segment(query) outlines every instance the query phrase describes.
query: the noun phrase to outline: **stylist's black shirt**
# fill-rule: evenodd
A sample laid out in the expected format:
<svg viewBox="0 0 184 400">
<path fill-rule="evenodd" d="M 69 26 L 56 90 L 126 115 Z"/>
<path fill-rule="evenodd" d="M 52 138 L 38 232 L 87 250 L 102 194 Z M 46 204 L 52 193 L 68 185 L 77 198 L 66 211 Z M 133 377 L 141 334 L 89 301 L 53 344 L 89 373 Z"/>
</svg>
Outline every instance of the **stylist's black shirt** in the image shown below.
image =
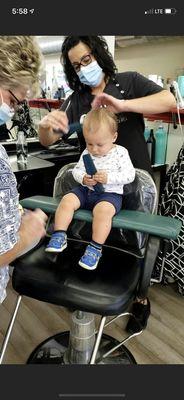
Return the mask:
<svg viewBox="0 0 184 400">
<path fill-rule="evenodd" d="M 120 121 L 118 125 L 118 137 L 116 143 L 125 147 L 129 152 L 130 157 L 135 168 L 138 168 L 146 170 L 152 174 L 150 161 L 144 136 L 144 128 L 145 128 L 143 116 L 144 115 L 132 112 L 128 112 L 119 114 L 118 115 Z M 124 72 L 116 75 L 116 83 L 111 78 L 105 87 L 104 92 L 113 96 L 118 99 L 122 99 L 129 100 L 143 97 L 161 92 L 163 89 L 152 81 L 148 79 L 136 72 Z M 73 92 L 63 104 L 61 108 L 62 110 L 66 110 L 67 115 L 70 123 L 79 121 L 81 116 L 90 111 L 92 102 L 94 97 L 89 90 L 89 87 L 85 87 L 81 91 Z M 80 143 L 81 151 L 83 151 L 86 146 L 83 136 L 81 136 Z M 119 92 L 123 90 L 123 93 Z"/>
</svg>

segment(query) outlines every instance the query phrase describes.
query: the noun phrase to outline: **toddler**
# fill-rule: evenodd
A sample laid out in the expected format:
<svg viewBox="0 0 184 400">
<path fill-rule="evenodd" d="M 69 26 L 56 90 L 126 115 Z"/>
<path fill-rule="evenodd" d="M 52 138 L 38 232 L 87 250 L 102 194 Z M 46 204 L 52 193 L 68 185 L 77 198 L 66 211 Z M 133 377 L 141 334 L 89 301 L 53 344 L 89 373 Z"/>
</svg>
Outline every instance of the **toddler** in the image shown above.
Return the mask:
<svg viewBox="0 0 184 400">
<path fill-rule="evenodd" d="M 63 197 L 56 211 L 54 232 L 46 248 L 46 252 L 62 252 L 67 246 L 67 229 L 72 220 L 74 212 L 79 208 L 91 210 L 93 214 L 92 231 L 92 239 L 90 243 L 87 247 L 84 254 L 79 261 L 79 265 L 84 268 L 90 270 L 94 270 L 97 266 L 102 254 L 102 247 L 110 233 L 113 216 L 121 210 L 122 204 L 123 186 L 131 182 L 135 179 L 135 170 L 130 159 L 128 152 L 124 147 L 115 144 L 117 137 L 117 127 L 118 125 L 116 115 L 104 108 L 100 108 L 95 110 L 91 110 L 86 116 L 83 123 L 83 133 L 86 143 L 86 147 L 72 172 L 75 180 L 81 184 L 76 187 Z M 97 171 L 94 176 L 87 175 L 83 160 L 83 154 L 90 154 L 95 165 Z M 101 193 L 95 192 L 95 185 L 101 183 L 105 191 Z"/>
</svg>

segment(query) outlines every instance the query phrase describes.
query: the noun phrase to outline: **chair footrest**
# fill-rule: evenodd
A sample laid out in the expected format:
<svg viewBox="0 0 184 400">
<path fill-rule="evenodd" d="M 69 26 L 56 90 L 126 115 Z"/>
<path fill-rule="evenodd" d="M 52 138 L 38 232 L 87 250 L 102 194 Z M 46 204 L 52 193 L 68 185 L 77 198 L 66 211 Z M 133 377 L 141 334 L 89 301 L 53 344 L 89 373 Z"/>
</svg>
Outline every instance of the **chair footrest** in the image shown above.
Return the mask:
<svg viewBox="0 0 184 400">
<path fill-rule="evenodd" d="M 167 239 L 176 239 L 180 231 L 182 224 L 181 220 L 174 219 L 171 217 L 167 217 L 158 215 L 154 215 L 149 213 L 145 213 L 141 211 L 121 210 L 113 219 L 113 227 L 135 231 L 143 232 L 149 234 Z M 44 196 L 35 196 L 21 200 L 21 204 L 24 208 L 33 209 L 37 208 L 41 208 L 44 212 L 54 214 L 58 205 L 60 200 L 55 198 Z M 78 209 L 74 215 L 74 219 L 90 222 L 92 221 L 92 214 L 89 210 Z"/>
</svg>

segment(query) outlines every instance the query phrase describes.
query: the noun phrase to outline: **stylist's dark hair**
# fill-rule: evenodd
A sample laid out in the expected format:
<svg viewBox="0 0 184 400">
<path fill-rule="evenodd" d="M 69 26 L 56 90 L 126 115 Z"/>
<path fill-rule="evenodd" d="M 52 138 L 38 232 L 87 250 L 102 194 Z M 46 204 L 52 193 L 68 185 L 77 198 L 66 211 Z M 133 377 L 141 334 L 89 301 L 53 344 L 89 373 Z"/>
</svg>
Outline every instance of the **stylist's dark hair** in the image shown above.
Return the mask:
<svg viewBox="0 0 184 400">
<path fill-rule="evenodd" d="M 77 90 L 81 89 L 83 85 L 81 85 L 79 78 L 70 62 L 68 57 L 68 53 L 70 50 L 81 42 L 85 44 L 90 48 L 93 55 L 105 74 L 105 78 L 114 76 L 117 71 L 117 69 L 112 57 L 112 56 L 108 50 L 108 46 L 105 40 L 102 36 L 66 36 L 61 49 L 61 62 L 63 65 L 64 72 L 69 85 L 72 90 Z"/>
</svg>

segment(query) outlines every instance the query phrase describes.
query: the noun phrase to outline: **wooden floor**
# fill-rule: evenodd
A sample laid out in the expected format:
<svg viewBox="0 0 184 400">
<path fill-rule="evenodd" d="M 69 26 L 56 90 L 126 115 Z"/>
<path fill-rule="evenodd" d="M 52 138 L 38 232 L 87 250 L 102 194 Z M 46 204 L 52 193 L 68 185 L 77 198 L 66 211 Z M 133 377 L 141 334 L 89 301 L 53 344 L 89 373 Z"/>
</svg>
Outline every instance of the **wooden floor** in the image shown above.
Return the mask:
<svg viewBox="0 0 184 400">
<path fill-rule="evenodd" d="M 175 291 L 173 285 L 165 286 L 155 285 L 150 288 L 149 294 L 152 310 L 147 329 L 139 336 L 128 343 L 127 346 L 134 356 L 138 364 L 184 364 L 184 298 Z M 70 312 L 64 308 L 37 301 L 24 297 L 20 307 L 3 363 L 6 364 L 25 364 L 29 355 L 38 344 L 46 338 L 69 328 L 70 316 Z M 11 281 L 8 287 L 8 295 L 6 299 L 0 307 L 0 345 L 1 345 L 15 302 L 17 294 L 12 290 Z M 121 318 L 114 323 L 112 327 L 107 327 L 105 332 L 121 340 L 127 336 L 124 330 L 126 321 Z M 98 316 L 96 319 L 98 324 Z"/>
</svg>

